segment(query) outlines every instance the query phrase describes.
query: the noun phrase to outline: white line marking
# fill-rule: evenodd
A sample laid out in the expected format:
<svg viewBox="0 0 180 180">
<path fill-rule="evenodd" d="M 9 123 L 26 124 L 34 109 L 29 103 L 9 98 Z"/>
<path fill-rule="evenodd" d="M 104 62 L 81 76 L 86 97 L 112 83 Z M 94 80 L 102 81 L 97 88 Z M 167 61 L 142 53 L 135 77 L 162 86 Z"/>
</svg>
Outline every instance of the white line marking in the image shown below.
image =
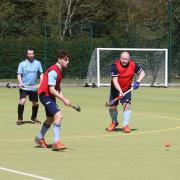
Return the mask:
<svg viewBox="0 0 180 180">
<path fill-rule="evenodd" d="M 23 175 L 26 176 L 33 177 L 37 179 L 48 180 L 53 180 L 53 179 L 40 176 L 35 175 L 28 173 L 23 172 L 10 169 L 2 167 L 0 167 L 0 170 L 10 172 L 17 174 Z"/>
</svg>

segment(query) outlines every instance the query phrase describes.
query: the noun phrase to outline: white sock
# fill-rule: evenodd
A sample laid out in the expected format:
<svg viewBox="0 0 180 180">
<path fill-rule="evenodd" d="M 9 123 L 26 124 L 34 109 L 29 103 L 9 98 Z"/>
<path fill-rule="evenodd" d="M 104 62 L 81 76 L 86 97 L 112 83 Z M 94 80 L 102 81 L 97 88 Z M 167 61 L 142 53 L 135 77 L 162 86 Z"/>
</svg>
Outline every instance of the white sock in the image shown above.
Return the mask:
<svg viewBox="0 0 180 180">
<path fill-rule="evenodd" d="M 130 119 L 131 115 L 131 110 L 125 110 L 123 113 L 123 127 L 129 124 Z"/>
</svg>

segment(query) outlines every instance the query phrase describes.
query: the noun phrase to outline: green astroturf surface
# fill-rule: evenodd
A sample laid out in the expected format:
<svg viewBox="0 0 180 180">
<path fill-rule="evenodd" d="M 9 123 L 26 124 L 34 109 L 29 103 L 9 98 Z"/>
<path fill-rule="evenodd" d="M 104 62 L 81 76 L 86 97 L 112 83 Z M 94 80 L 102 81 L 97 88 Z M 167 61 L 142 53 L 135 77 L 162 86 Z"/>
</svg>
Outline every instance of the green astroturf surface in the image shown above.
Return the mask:
<svg viewBox="0 0 180 180">
<path fill-rule="evenodd" d="M 133 92 L 132 115 L 130 126 L 133 130 L 130 134 L 125 134 L 120 131 L 109 133 L 104 130 L 109 125 L 110 121 L 108 110 L 105 106 L 109 91 L 109 88 L 63 88 L 63 94 L 75 104 L 79 104 L 82 108 L 82 112 L 75 112 L 72 108 L 66 107 L 60 102 L 58 102 L 59 106 L 62 110 L 63 116 L 61 136 L 62 142 L 69 148 L 63 152 L 54 152 L 50 149 L 45 149 L 37 148 L 33 141 L 41 126 L 38 124 L 25 124 L 17 127 L 15 123 L 17 119 L 18 90 L 1 88 L 0 91 L 0 98 L 1 102 L 0 109 L 0 167 L 7 168 L 35 175 L 58 180 L 121 180 L 176 180 L 180 179 L 180 175 L 179 171 L 180 165 L 180 90 L 177 88 L 141 88 Z M 12 173 L 0 170 L 0 180 L 12 179 L 15 180 L 38 179 L 31 177 Z M 28 100 L 25 107 L 24 120 L 30 120 L 31 106 Z M 45 118 L 44 110 L 42 104 L 40 106 L 38 117 L 42 122 Z M 52 145 L 52 129 L 50 129 L 46 136 L 46 141 Z M 120 105 L 118 118 L 120 123 L 119 129 L 122 125 L 122 109 Z M 167 149 L 163 145 L 170 142 L 171 147 Z"/>
</svg>

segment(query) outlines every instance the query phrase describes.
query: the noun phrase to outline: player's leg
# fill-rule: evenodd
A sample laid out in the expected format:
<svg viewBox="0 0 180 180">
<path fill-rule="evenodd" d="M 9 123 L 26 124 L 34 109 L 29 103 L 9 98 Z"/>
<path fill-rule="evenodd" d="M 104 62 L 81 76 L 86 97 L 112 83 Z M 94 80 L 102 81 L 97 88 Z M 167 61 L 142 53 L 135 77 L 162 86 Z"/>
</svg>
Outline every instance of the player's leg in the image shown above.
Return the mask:
<svg viewBox="0 0 180 180">
<path fill-rule="evenodd" d="M 47 148 L 48 146 L 46 142 L 45 141 L 44 137 L 47 132 L 51 126 L 52 122 L 53 124 L 54 119 L 53 115 L 52 117 L 48 117 L 48 116 L 52 116 L 46 111 L 46 115 L 48 115 L 46 119 L 41 128 L 41 129 L 35 139 L 35 142 L 43 148 Z"/>
<path fill-rule="evenodd" d="M 118 114 L 117 106 L 119 102 L 120 101 L 115 101 L 117 102 L 113 102 L 115 103 L 111 105 L 109 109 L 109 113 L 111 118 L 111 122 L 109 126 L 106 130 L 108 131 L 112 131 L 116 129 L 114 128 L 117 127 L 119 123 L 118 122 L 118 118 L 117 120 Z M 111 88 L 110 96 L 109 101 L 113 100 L 113 99 L 119 95 L 119 93 L 115 88 Z"/>
<path fill-rule="evenodd" d="M 65 145 L 61 143 L 60 138 L 61 123 L 62 119 L 62 115 L 61 111 L 59 111 L 55 114 L 54 115 L 53 131 L 54 135 L 53 140 L 53 144 L 52 149 L 55 150 L 61 150 L 65 149 Z"/>
<path fill-rule="evenodd" d="M 41 129 L 35 138 L 35 142 L 41 147 L 43 148 L 47 148 L 48 146 L 44 139 L 45 135 L 54 121 L 54 117 L 53 112 L 58 112 L 59 110 L 59 108 L 58 110 L 56 106 L 54 109 L 54 99 L 53 99 L 50 97 L 48 97 L 43 94 L 42 94 L 38 97 L 40 97 L 40 100 L 44 107 L 45 107 L 46 119 L 41 128 Z"/>
<path fill-rule="evenodd" d="M 41 122 L 37 119 L 37 115 L 39 106 L 38 101 L 38 96 L 37 92 L 29 92 L 29 99 L 32 103 L 32 111 L 31 120 L 33 123 L 37 123 L 41 124 Z"/>
<path fill-rule="evenodd" d="M 121 102 L 123 106 L 123 131 L 126 133 L 130 133 L 131 130 L 129 126 L 129 122 L 131 117 L 131 92 L 130 92 L 124 96 L 121 100 Z"/>
<path fill-rule="evenodd" d="M 131 114 L 130 103 L 126 103 L 124 104 L 123 105 L 123 131 L 126 133 L 130 133 L 131 130 L 129 126 L 129 122 L 131 117 Z"/>
<path fill-rule="evenodd" d="M 46 133 L 53 122 L 54 141 L 52 149 L 55 150 L 65 149 L 65 147 L 60 141 L 60 133 L 61 123 L 62 115 L 59 108 L 56 103 L 54 98 L 45 96 L 46 95 L 40 95 L 40 100 L 41 102 L 45 107 L 47 119 L 43 124 L 43 125 L 39 133 L 35 139 L 36 143 L 37 142 L 36 140 L 37 138 L 43 140 L 45 143 L 44 138 L 44 137 Z"/>
<path fill-rule="evenodd" d="M 43 124 L 41 129 L 38 135 L 36 136 L 40 139 L 43 139 L 46 133 L 51 126 L 54 120 L 54 117 L 47 117 L 44 123 Z"/>
<path fill-rule="evenodd" d="M 117 120 L 118 115 L 117 106 L 111 106 L 109 109 L 109 113 L 112 121 L 113 123 L 118 124 L 118 118 Z"/>
<path fill-rule="evenodd" d="M 20 101 L 19 99 L 18 110 L 18 119 L 16 123 L 17 123 L 17 125 L 23 124 L 22 123 L 23 119 L 24 107 L 26 100 L 27 92 L 24 90 L 20 89 L 19 91 Z"/>
</svg>

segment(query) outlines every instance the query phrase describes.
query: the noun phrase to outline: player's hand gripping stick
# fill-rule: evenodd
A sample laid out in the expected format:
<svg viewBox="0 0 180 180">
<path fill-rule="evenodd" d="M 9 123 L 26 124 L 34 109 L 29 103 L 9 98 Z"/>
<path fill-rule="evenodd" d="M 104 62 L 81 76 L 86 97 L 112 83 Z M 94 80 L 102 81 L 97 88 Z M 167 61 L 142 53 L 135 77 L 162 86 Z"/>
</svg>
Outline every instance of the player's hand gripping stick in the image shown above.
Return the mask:
<svg viewBox="0 0 180 180">
<path fill-rule="evenodd" d="M 121 96 L 117 96 L 117 97 L 110 101 L 111 102 L 106 102 L 105 106 L 108 107 L 114 104 L 114 102 L 115 102 L 123 97 Z M 134 88 L 132 86 L 132 88 L 128 90 L 124 93 L 123 92 L 123 96 L 124 96 L 128 93 L 132 91 Z"/>
</svg>

